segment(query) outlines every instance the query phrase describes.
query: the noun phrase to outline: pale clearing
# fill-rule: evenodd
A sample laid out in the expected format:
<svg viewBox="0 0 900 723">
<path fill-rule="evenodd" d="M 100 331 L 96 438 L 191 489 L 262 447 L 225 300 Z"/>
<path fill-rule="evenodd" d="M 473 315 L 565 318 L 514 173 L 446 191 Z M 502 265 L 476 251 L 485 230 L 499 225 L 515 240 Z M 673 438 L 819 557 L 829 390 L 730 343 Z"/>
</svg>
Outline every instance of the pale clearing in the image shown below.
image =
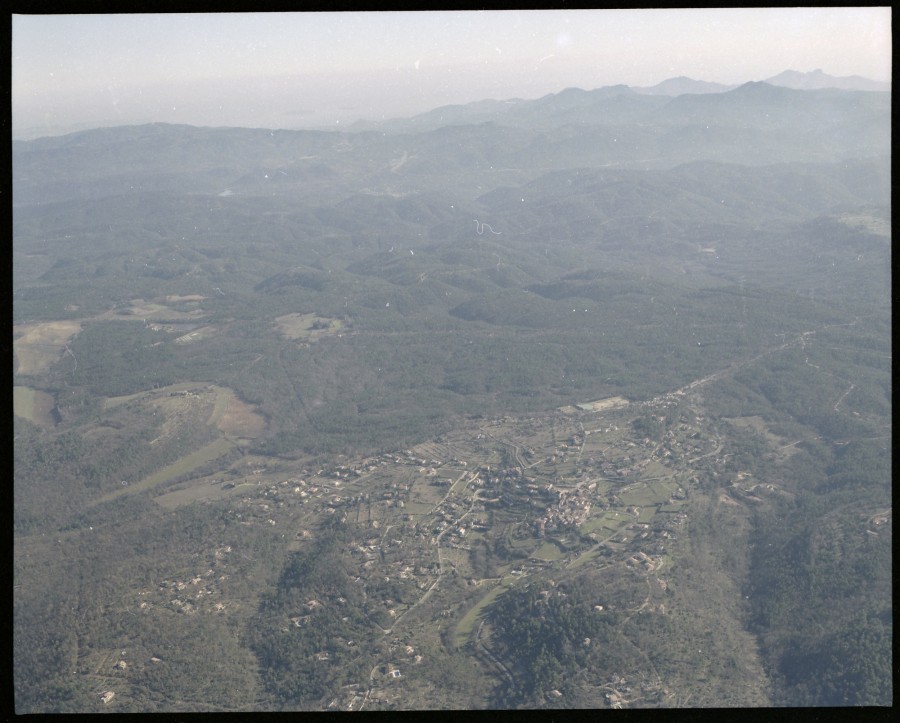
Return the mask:
<svg viewBox="0 0 900 723">
<path fill-rule="evenodd" d="M 13 390 L 14 414 L 44 427 L 51 427 L 56 424 L 52 412 L 55 402 L 53 395 L 24 386 L 15 386 Z"/>
<path fill-rule="evenodd" d="M 77 321 L 66 320 L 31 324 L 14 325 L 14 352 L 18 362 L 16 373 L 20 375 L 31 375 L 46 372 L 55 361 L 65 352 L 66 346 L 81 330 L 81 323 Z"/>
</svg>

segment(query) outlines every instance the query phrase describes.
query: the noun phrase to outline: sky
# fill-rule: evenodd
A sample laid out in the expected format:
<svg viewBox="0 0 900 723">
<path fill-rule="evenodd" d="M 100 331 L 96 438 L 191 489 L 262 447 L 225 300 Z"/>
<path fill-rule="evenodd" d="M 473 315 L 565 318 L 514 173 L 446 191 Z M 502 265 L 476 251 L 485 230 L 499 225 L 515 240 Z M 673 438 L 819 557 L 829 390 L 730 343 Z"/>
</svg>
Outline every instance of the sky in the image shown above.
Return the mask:
<svg viewBox="0 0 900 723">
<path fill-rule="evenodd" d="M 150 122 L 277 128 L 340 128 L 358 119 L 374 120 L 412 115 L 440 106 L 484 99 L 535 98 L 573 86 L 588 89 L 610 85 L 651 86 L 677 75 L 728 84 L 767 79 L 787 69 L 805 72 L 820 69 L 833 76 L 858 75 L 883 82 L 891 79 L 891 8 L 771 8 L 607 10 L 508 10 L 496 11 L 19 15 L 12 16 L 12 137 L 32 137 L 91 127 Z"/>
</svg>

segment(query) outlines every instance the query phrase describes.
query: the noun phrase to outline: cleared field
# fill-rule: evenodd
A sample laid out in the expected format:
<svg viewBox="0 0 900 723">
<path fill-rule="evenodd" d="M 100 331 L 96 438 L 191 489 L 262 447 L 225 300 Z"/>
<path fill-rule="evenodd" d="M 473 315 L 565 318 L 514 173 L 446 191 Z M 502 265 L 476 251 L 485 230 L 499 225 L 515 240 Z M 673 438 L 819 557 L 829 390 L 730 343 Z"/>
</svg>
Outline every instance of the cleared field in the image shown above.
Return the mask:
<svg viewBox="0 0 900 723">
<path fill-rule="evenodd" d="M 129 395 L 107 398 L 104 403 L 104 408 L 110 409 L 125 403 L 139 399 L 147 400 L 165 411 L 168 417 L 178 411 L 192 407 L 198 403 L 212 403 L 212 410 L 206 423 L 219 429 L 223 434 L 238 439 L 255 438 L 266 432 L 267 424 L 265 417 L 257 412 L 254 406 L 241 401 L 230 388 L 198 382 L 184 382 L 156 389 L 144 391 Z M 189 397 L 173 397 L 169 395 L 180 392 L 189 392 L 193 395 Z"/>
<path fill-rule="evenodd" d="M 93 318 L 102 319 L 118 319 L 131 317 L 138 320 L 145 319 L 156 321 L 165 320 L 182 320 L 187 321 L 197 319 L 206 313 L 200 309 L 194 309 L 188 312 L 178 311 L 173 309 L 165 303 L 157 301 L 149 301 L 142 299 L 134 299 L 128 302 L 129 306 L 123 314 L 121 309 L 111 310 Z M 179 303 L 174 300 L 168 303 Z M 165 301 L 169 301 L 169 296 Z"/>
<path fill-rule="evenodd" d="M 663 501 L 667 500 L 678 488 L 678 484 L 674 480 L 671 479 L 667 480 L 655 480 L 647 484 L 654 492 L 658 500 Z"/>
<path fill-rule="evenodd" d="M 648 505 L 641 508 L 639 518 L 639 522 L 643 523 L 647 523 L 651 522 L 653 518 L 657 513 L 658 505 L 654 504 L 655 505 Z"/>
<path fill-rule="evenodd" d="M 532 554 L 532 557 L 540 560 L 552 562 L 561 559 L 564 555 L 563 551 L 554 542 L 550 541 L 545 543 Z"/>
<path fill-rule="evenodd" d="M 624 505 L 634 505 L 643 507 L 649 505 L 664 503 L 668 497 L 668 494 L 661 499 L 654 489 L 649 485 L 645 483 L 640 483 L 635 485 L 630 489 L 618 493 L 618 497 Z"/>
<path fill-rule="evenodd" d="M 630 402 L 626 399 L 620 396 L 616 396 L 588 402 L 576 404 L 577 408 L 583 411 L 601 411 L 615 409 L 620 409 L 628 406 Z"/>
<path fill-rule="evenodd" d="M 610 510 L 591 518 L 579 527 L 579 533 L 585 534 L 604 531 L 612 533 L 617 531 L 627 523 L 634 520 L 633 516 L 620 512 Z"/>
<path fill-rule="evenodd" d="M 195 342 L 207 338 L 218 331 L 217 327 L 213 326 L 202 326 L 173 340 L 177 344 L 183 344 Z"/>
<path fill-rule="evenodd" d="M 596 482 L 596 487 L 591 494 L 596 498 L 602 500 L 606 498 L 613 486 L 611 482 L 601 478 L 597 478 L 592 481 Z"/>
<path fill-rule="evenodd" d="M 846 213 L 839 216 L 839 221 L 845 225 L 855 229 L 862 229 L 876 235 L 888 237 L 891 235 L 891 226 L 890 221 L 870 214 L 860 214 Z"/>
<path fill-rule="evenodd" d="M 676 500 L 669 504 L 664 504 L 659 506 L 658 512 L 663 513 L 675 513 L 680 511 L 684 503 L 685 502 Z"/>
<path fill-rule="evenodd" d="M 227 489 L 221 481 L 206 478 L 191 481 L 186 487 L 166 493 L 154 498 L 157 503 L 168 509 L 173 509 L 196 502 L 220 499 L 233 494 L 242 494 L 240 487 L 236 485 Z"/>
<path fill-rule="evenodd" d="M 135 483 L 122 487 L 97 499 L 94 504 L 109 501 L 125 494 L 131 494 L 148 490 L 171 481 L 176 478 L 189 473 L 198 467 L 225 454 L 235 446 L 233 442 L 220 438 L 192 453 L 181 458 L 174 463 Z"/>
<path fill-rule="evenodd" d="M 81 331 L 81 322 L 68 320 L 32 324 L 14 325 L 14 352 L 18 361 L 17 374 L 24 375 L 38 374 L 47 371 L 65 350 L 67 343 Z"/>
<path fill-rule="evenodd" d="M 412 496 L 416 499 L 411 499 L 408 504 L 416 504 L 427 505 L 426 513 L 445 496 L 448 488 L 434 486 L 429 483 L 422 483 L 420 482 L 413 487 Z"/>
<path fill-rule="evenodd" d="M 119 396 L 106 398 L 104 402 L 104 408 L 109 409 L 124 403 L 144 397 L 148 398 L 155 398 L 171 392 L 180 391 L 186 391 L 197 387 L 199 383 L 189 382 L 183 382 L 152 390 L 141 391 L 133 394 Z"/>
<path fill-rule="evenodd" d="M 292 340 L 312 340 L 339 332 L 343 327 L 343 323 L 339 320 L 320 317 L 313 313 L 294 313 L 279 317 L 274 320 L 276 326 L 283 337 Z"/>
<path fill-rule="evenodd" d="M 507 590 L 507 585 L 502 581 L 497 584 L 472 607 L 460 621 L 457 626 L 455 632 L 455 643 L 457 648 L 464 646 L 470 639 L 478 619 L 485 607 L 492 603 L 498 596 Z M 510 577 L 510 582 L 514 579 Z"/>
<path fill-rule="evenodd" d="M 228 435 L 241 438 L 256 438 L 265 432 L 267 425 L 266 419 L 256 411 L 255 407 L 240 400 L 231 389 L 222 387 L 213 386 L 217 396 L 213 412 L 208 423 L 215 425 L 219 430 Z"/>
<path fill-rule="evenodd" d="M 14 414 L 41 426 L 52 427 L 55 423 L 52 412 L 55 405 L 55 401 L 52 395 L 24 386 L 14 386 L 13 392 Z"/>
<path fill-rule="evenodd" d="M 167 295 L 165 298 L 165 302 L 169 304 L 183 302 L 202 301 L 209 297 L 197 294 L 190 294 L 188 295 Z"/>
<path fill-rule="evenodd" d="M 585 552 L 571 562 L 567 567 L 573 568 L 577 568 L 598 557 L 599 557 L 600 553 L 599 549 L 593 548 Z"/>
<path fill-rule="evenodd" d="M 424 515 L 430 513 L 434 503 L 412 502 L 405 503 L 404 512 L 411 515 Z"/>
</svg>

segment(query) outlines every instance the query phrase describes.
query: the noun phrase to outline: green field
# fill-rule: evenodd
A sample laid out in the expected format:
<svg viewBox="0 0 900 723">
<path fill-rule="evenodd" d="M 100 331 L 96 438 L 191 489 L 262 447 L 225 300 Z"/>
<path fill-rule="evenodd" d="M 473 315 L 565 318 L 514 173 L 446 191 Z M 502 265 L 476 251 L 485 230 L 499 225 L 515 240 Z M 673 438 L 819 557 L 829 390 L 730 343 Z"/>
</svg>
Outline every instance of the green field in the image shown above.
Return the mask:
<svg viewBox="0 0 900 723">
<path fill-rule="evenodd" d="M 661 499 L 653 487 L 646 483 L 640 483 L 627 490 L 619 493 L 618 496 L 622 503 L 627 506 L 638 506 L 642 507 L 665 502 L 668 497 L 668 494 Z"/>
<path fill-rule="evenodd" d="M 585 552 L 580 555 L 571 562 L 567 567 L 574 568 L 581 566 L 599 555 L 599 550 L 593 548 Z"/>
<path fill-rule="evenodd" d="M 633 520 L 633 517 L 622 512 L 616 513 L 616 511 L 610 510 L 591 518 L 578 528 L 581 534 L 587 534 L 591 532 L 601 531 L 615 532 L 631 520 Z"/>
<path fill-rule="evenodd" d="M 551 562 L 561 559 L 564 555 L 564 553 L 555 542 L 550 541 L 545 543 L 532 554 L 532 557 L 542 560 Z"/>
<path fill-rule="evenodd" d="M 403 510 L 406 514 L 415 515 L 421 515 L 428 514 L 433 507 L 433 503 L 431 504 L 420 502 L 406 502 Z"/>
<path fill-rule="evenodd" d="M 642 523 L 649 523 L 653 518 L 657 512 L 658 506 L 659 505 L 654 504 L 641 507 L 639 516 L 638 520 Z"/>
</svg>

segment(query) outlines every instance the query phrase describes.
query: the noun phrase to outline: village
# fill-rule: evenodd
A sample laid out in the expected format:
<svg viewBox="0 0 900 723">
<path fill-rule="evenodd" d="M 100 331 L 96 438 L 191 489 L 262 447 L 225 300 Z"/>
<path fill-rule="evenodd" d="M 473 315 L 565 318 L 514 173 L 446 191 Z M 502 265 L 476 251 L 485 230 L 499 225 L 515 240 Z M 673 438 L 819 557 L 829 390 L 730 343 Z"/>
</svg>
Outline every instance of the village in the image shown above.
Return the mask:
<svg viewBox="0 0 900 723">
<path fill-rule="evenodd" d="M 482 420 L 415 447 L 316 468 L 295 468 L 254 457 L 222 473 L 213 481 L 242 526 L 264 526 L 290 550 L 299 551 L 315 541 L 322 520 L 335 515 L 352 530 L 352 540 L 341 553 L 357 584 L 391 583 L 392 596 L 368 603 L 384 607 L 369 614 L 386 641 L 388 656 L 374 661 L 370 678 L 346 686 L 340 697 L 324 702 L 324 708 L 347 710 L 404 707 L 405 696 L 421 684 L 413 673 L 445 631 L 457 646 L 485 648 L 491 634 L 484 617 L 486 607 L 506 589 L 592 568 L 620 567 L 625 574 L 646 578 L 652 589 L 665 593 L 667 550 L 687 521 L 686 504 L 700 472 L 716 473 L 721 446 L 703 424 L 703 417 L 682 406 L 678 419 L 654 439 L 640 434 L 632 422 L 648 415 L 662 424 L 667 413 L 682 401 L 667 396 L 647 403 L 593 410 L 558 411 L 540 418 Z M 228 544 L 214 544 L 190 574 L 166 578 L 134 593 L 129 605 L 136 615 L 160 607 L 175 615 L 246 615 L 239 601 L 228 597 L 232 562 L 242 552 Z M 313 624 L 318 610 L 347 603 L 341 597 L 310 599 L 282 622 L 285 635 Z M 627 705 L 634 681 L 596 681 L 609 689 L 605 699 L 612 708 Z M 315 654 L 317 663 L 328 665 L 338 645 L 353 649 L 357 641 L 337 638 Z M 476 561 L 485 544 L 504 551 L 486 567 Z M 103 702 L 114 706 L 116 687 L 102 685 Z M 753 492 L 752 480 L 741 478 L 735 497 Z M 615 608 L 608 600 L 596 600 L 597 615 Z M 144 664 L 166 665 L 162 655 L 153 654 Z M 635 610 L 651 604 L 649 598 L 635 601 Z"/>
</svg>

